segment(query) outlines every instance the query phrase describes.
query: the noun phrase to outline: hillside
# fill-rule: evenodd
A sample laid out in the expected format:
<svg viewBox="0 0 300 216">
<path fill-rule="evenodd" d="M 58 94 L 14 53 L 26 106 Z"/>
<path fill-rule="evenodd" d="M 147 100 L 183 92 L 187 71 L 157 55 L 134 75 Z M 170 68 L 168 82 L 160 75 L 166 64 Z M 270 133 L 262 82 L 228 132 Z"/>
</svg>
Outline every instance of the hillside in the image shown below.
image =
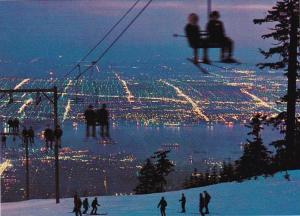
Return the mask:
<svg viewBox="0 0 300 216">
<path fill-rule="evenodd" d="M 98 198 L 101 205 L 100 212 L 108 212 L 108 215 L 116 216 L 123 215 L 137 216 L 154 215 L 160 215 L 156 206 L 161 196 L 164 196 L 168 202 L 167 215 L 183 215 L 179 213 L 179 199 L 182 192 L 186 193 L 187 201 L 187 211 L 186 215 L 196 215 L 198 211 L 199 192 L 206 190 L 211 194 L 212 198 L 210 206 L 211 211 L 211 215 L 260 215 L 264 214 L 273 215 L 300 215 L 300 171 L 290 171 L 291 181 L 288 181 L 283 178 L 283 173 L 278 173 L 272 178 L 263 179 L 262 177 L 257 180 L 252 180 L 241 183 L 226 183 L 181 191 L 169 192 L 161 194 L 122 196 L 110 196 Z M 34 200 L 11 203 L 2 203 L 1 212 L 3 216 L 32 216 L 36 215 L 51 216 L 69 216 L 73 206 L 73 202 L 72 198 L 61 199 L 61 204 L 56 205 L 54 200 Z"/>
</svg>

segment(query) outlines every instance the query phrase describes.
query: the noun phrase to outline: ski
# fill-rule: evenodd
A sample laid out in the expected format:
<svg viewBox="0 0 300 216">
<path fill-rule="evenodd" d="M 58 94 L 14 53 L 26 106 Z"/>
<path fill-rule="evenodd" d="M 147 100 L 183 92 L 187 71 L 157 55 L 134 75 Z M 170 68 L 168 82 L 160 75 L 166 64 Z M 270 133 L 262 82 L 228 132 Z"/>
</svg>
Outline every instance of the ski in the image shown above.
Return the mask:
<svg viewBox="0 0 300 216">
<path fill-rule="evenodd" d="M 107 145 L 108 144 L 116 144 L 117 142 L 111 139 L 101 139 L 100 141 L 99 139 L 99 144 Z"/>
<path fill-rule="evenodd" d="M 197 69 L 201 72 L 205 74 L 209 74 L 209 72 L 204 68 L 200 65 L 202 63 L 200 62 L 197 64 L 194 63 L 193 59 L 189 58 L 186 59 L 193 64 L 195 66 L 196 66 Z"/>
<path fill-rule="evenodd" d="M 98 213 L 96 214 L 85 214 L 88 215 L 108 215 L 108 213 Z"/>
</svg>

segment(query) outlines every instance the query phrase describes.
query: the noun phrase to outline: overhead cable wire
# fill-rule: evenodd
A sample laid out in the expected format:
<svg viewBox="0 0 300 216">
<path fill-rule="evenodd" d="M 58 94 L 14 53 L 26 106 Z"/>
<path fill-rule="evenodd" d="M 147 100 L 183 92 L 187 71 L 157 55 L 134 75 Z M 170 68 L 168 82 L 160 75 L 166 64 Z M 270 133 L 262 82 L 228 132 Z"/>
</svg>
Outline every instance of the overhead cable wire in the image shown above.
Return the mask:
<svg viewBox="0 0 300 216">
<path fill-rule="evenodd" d="M 110 34 L 126 17 L 136 6 L 141 0 L 136 0 L 134 3 L 122 16 L 109 30 L 98 42 L 95 46 L 90 49 L 86 55 L 79 60 L 79 63 L 74 66 L 68 73 L 63 76 L 66 77 L 70 75 L 78 66 L 78 65 L 79 64 L 83 61 L 99 46 Z"/>
<path fill-rule="evenodd" d="M 147 3 L 139 12 L 129 23 L 121 32 L 115 39 L 102 53 L 96 60 L 92 62 L 92 65 L 91 65 L 82 72 L 77 75 L 75 79 L 77 80 L 78 79 L 85 73 L 101 60 L 106 54 L 115 44 L 124 34 L 134 23 L 142 14 L 148 7 L 151 3 L 154 0 L 149 0 Z"/>
</svg>

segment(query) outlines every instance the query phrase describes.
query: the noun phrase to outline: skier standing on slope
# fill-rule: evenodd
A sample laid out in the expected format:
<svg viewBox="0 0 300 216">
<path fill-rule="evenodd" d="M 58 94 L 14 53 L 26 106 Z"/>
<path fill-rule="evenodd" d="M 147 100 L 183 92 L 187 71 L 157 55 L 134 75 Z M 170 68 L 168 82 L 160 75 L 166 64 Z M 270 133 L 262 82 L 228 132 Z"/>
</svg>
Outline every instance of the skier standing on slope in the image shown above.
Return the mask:
<svg viewBox="0 0 300 216">
<path fill-rule="evenodd" d="M 166 209 L 167 203 L 165 199 L 163 198 L 165 197 L 162 197 L 157 207 L 158 209 L 160 207 L 161 216 L 166 216 L 166 211 L 165 213 Z"/>
<path fill-rule="evenodd" d="M 86 214 L 88 211 L 89 207 L 88 198 L 85 198 L 83 202 L 83 207 L 84 209 L 83 214 Z"/>
<path fill-rule="evenodd" d="M 97 206 L 101 206 L 98 204 L 97 198 L 96 196 L 94 200 L 93 200 L 91 205 L 93 209 L 92 210 L 90 214 L 92 215 L 96 215 L 97 213 Z"/>
<path fill-rule="evenodd" d="M 209 210 L 208 206 L 211 199 L 211 197 L 206 190 L 205 192 L 204 190 L 204 199 L 205 203 L 204 201 L 205 214 L 209 214 Z"/>
<path fill-rule="evenodd" d="M 180 212 L 185 213 L 186 211 L 185 207 L 186 203 L 186 198 L 183 192 L 182 195 L 182 196 L 180 200 L 179 200 L 181 203 L 181 205 L 182 211 Z"/>
<path fill-rule="evenodd" d="M 77 193 L 75 193 L 73 197 L 73 204 L 74 202 L 73 212 L 77 211 L 76 210 L 77 201 L 78 197 Z"/>
<path fill-rule="evenodd" d="M 203 193 L 200 193 L 199 200 L 199 211 L 201 216 L 204 216 L 203 209 L 205 205 L 205 202 L 204 198 Z"/>
<path fill-rule="evenodd" d="M 75 210 L 75 215 L 78 216 L 82 216 L 81 210 L 82 204 L 82 202 L 79 196 L 76 201 Z"/>
</svg>

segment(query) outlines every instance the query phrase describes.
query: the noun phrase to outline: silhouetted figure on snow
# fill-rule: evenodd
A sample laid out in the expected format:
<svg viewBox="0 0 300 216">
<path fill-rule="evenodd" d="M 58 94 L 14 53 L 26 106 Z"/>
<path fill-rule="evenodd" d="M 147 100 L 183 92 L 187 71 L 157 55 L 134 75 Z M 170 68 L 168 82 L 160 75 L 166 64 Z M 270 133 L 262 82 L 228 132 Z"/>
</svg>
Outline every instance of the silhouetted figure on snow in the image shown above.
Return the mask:
<svg viewBox="0 0 300 216">
<path fill-rule="evenodd" d="M 181 205 L 182 211 L 180 212 L 185 213 L 186 211 L 185 207 L 186 203 L 186 198 L 183 192 L 182 195 L 182 196 L 180 200 L 179 200 L 181 203 Z"/>
<path fill-rule="evenodd" d="M 32 145 L 33 143 L 34 145 L 34 138 L 35 134 L 34 131 L 32 127 L 30 127 L 27 132 L 28 134 L 29 143 Z"/>
<path fill-rule="evenodd" d="M 162 197 L 157 207 L 158 208 L 160 208 L 161 216 L 166 216 L 166 211 L 167 203 L 165 199 L 163 198 L 165 197 Z"/>
<path fill-rule="evenodd" d="M 98 109 L 96 113 L 97 115 L 97 120 L 100 126 L 100 134 L 102 138 L 108 138 L 110 137 L 109 132 L 109 113 L 107 109 L 106 108 L 106 104 L 103 104 L 101 109 Z"/>
<path fill-rule="evenodd" d="M 92 105 L 89 105 L 87 109 L 85 110 L 84 114 L 86 122 L 86 136 L 89 137 L 90 135 L 90 127 L 92 127 L 92 136 L 95 137 L 96 135 L 96 114 L 94 110 Z"/>
<path fill-rule="evenodd" d="M 82 206 L 82 202 L 79 196 L 76 201 L 75 210 L 75 215 L 78 216 L 82 216 L 81 208 Z"/>
<path fill-rule="evenodd" d="M 210 15 L 210 19 L 206 27 L 206 30 L 208 34 L 208 43 L 213 43 L 220 44 L 222 48 L 221 49 L 221 61 L 225 63 L 234 63 L 235 61 L 236 60 L 232 59 L 233 47 L 233 43 L 232 39 L 231 39 L 225 35 L 225 31 L 223 23 L 219 20 L 220 16 L 219 12 L 217 11 L 213 11 Z M 207 50 L 204 51 L 207 52 Z"/>
<path fill-rule="evenodd" d="M 199 211 L 201 215 L 202 216 L 204 215 L 203 210 L 205 205 L 205 201 L 204 198 L 205 200 L 203 193 L 200 193 L 199 200 Z"/>
<path fill-rule="evenodd" d="M 89 207 L 88 198 L 85 198 L 83 202 L 83 207 L 84 211 L 81 213 L 86 214 L 88 211 Z"/>
<path fill-rule="evenodd" d="M 286 169 L 284 177 L 287 181 L 290 181 L 290 176 L 288 172 L 287 171 Z"/>
<path fill-rule="evenodd" d="M 78 197 L 77 193 L 75 193 L 73 197 L 73 201 L 74 207 L 73 208 L 73 212 L 77 211 L 76 210 L 77 201 Z"/>
<path fill-rule="evenodd" d="M 90 214 L 93 215 L 93 214 L 96 215 L 97 213 L 97 206 L 101 206 L 98 204 L 97 198 L 97 196 L 92 202 L 91 204 L 92 210 Z"/>
<path fill-rule="evenodd" d="M 211 197 L 206 190 L 205 192 L 204 190 L 204 202 L 205 200 L 204 204 L 205 212 L 203 213 L 208 214 L 209 214 L 209 210 L 208 206 L 210 202 L 211 198 Z"/>
</svg>

